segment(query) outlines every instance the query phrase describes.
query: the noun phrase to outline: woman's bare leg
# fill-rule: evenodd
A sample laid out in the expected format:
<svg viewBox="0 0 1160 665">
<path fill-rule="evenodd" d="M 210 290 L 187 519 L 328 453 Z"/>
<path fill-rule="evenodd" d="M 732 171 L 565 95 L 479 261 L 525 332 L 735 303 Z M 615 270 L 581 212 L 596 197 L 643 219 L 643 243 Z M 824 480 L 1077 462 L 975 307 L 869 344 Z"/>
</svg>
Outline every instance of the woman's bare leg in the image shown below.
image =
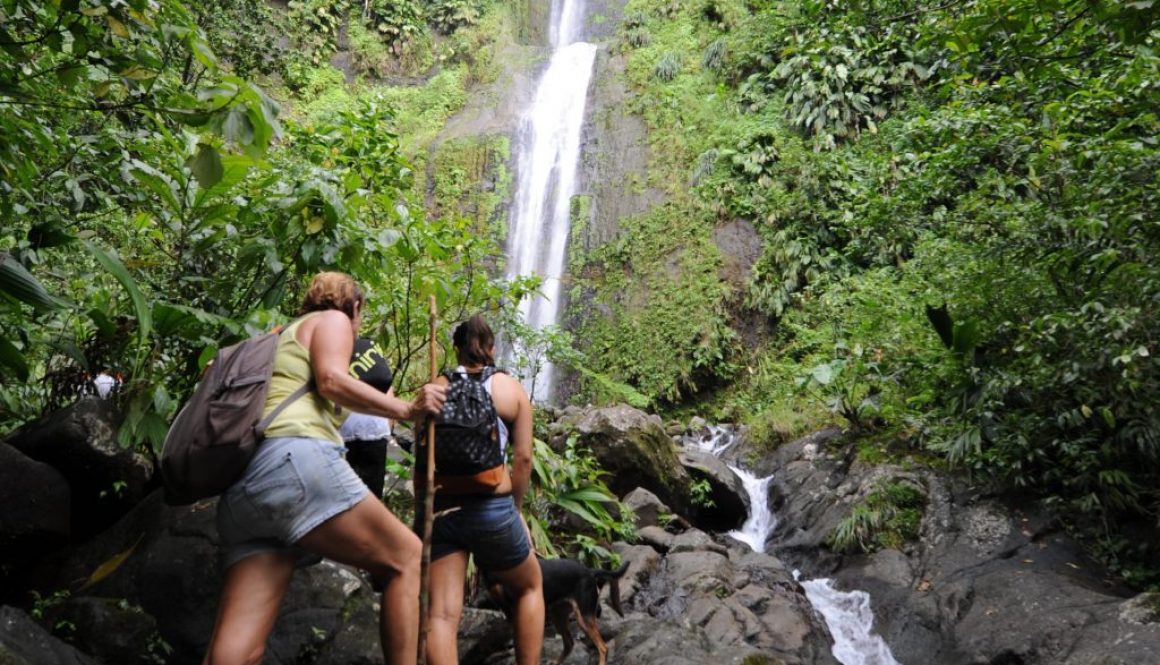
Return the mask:
<svg viewBox="0 0 1160 665">
<path fill-rule="evenodd" d="M 295 556 L 284 552 L 272 552 L 252 555 L 237 562 L 227 569 L 214 629 L 203 665 L 257 665 L 261 663 L 267 639 L 278 615 L 278 611 L 294 570 Z"/>
<path fill-rule="evenodd" d="M 504 585 L 505 592 L 513 595 L 515 607 L 515 625 L 516 661 L 517 665 L 538 665 L 543 643 L 545 612 L 542 587 L 542 578 L 540 566 L 533 550 L 524 561 L 512 569 L 500 572 L 489 572 L 490 576 Z"/>
<path fill-rule="evenodd" d="M 459 551 L 439 558 L 431 562 L 430 571 L 430 619 L 426 653 L 429 665 L 454 665 L 458 664 L 457 645 L 457 632 L 462 613 L 468 557 L 467 552 Z"/>
<path fill-rule="evenodd" d="M 311 551 L 338 562 L 367 570 L 377 585 L 383 587 L 382 612 L 380 619 L 382 647 L 386 663 L 393 665 L 413 665 L 417 658 L 421 540 L 380 502 L 368 493 L 365 499 L 349 510 L 329 519 L 299 540 L 297 544 Z"/>
</svg>

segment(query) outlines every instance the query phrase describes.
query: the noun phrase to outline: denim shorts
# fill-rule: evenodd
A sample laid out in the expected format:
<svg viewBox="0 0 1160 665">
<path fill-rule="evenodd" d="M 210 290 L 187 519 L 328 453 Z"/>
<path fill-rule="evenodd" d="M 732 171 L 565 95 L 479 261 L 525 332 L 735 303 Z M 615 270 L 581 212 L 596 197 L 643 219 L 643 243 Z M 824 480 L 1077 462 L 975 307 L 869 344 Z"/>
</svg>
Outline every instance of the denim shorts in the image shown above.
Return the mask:
<svg viewBox="0 0 1160 665">
<path fill-rule="evenodd" d="M 310 438 L 282 437 L 268 439 L 261 444 L 242 477 L 220 497 L 217 512 L 217 525 L 223 550 L 223 566 L 227 567 L 246 557 L 259 553 L 284 551 L 296 554 L 301 565 L 319 560 L 293 545 L 301 538 L 327 520 L 351 508 L 371 494 L 344 458 L 345 448 L 335 442 Z"/>
<path fill-rule="evenodd" d="M 476 565 L 480 570 L 501 572 L 515 567 L 527 558 L 531 550 L 523 523 L 515 509 L 514 501 L 510 495 L 491 497 L 483 497 L 463 502 L 458 509 L 440 516 L 434 521 L 431 554 L 432 560 L 459 551 L 468 551 L 473 557 Z"/>
</svg>

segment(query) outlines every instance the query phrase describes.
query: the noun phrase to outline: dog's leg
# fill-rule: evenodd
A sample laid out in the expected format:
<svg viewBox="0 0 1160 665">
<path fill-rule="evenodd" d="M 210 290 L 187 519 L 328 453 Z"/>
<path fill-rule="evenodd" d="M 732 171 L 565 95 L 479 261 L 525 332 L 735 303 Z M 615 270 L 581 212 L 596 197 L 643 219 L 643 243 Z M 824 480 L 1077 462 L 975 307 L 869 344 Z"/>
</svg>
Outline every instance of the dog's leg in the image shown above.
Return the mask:
<svg viewBox="0 0 1160 665">
<path fill-rule="evenodd" d="M 574 638 L 572 634 L 568 623 L 568 619 L 571 609 L 575 604 L 570 600 L 564 603 L 559 603 L 547 609 L 549 614 L 555 628 L 562 640 L 563 646 L 560 656 L 551 662 L 550 665 L 561 665 L 566 659 L 573 649 L 574 645 Z"/>
<path fill-rule="evenodd" d="M 598 665 L 606 665 L 607 651 L 607 647 L 599 631 L 596 617 L 592 616 L 586 617 L 580 612 L 578 607 L 574 605 L 577 621 L 580 627 L 592 642 L 598 653 Z"/>
</svg>

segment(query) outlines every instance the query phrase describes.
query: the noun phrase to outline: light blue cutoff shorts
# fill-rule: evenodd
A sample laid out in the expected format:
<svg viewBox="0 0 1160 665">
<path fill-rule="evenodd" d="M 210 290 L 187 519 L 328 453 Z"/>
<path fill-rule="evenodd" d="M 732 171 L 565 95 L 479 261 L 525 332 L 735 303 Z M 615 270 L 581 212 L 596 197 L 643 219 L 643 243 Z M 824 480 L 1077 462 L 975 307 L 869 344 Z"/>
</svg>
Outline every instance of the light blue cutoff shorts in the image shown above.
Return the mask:
<svg viewBox="0 0 1160 665">
<path fill-rule="evenodd" d="M 239 560 L 258 553 L 287 551 L 296 554 L 300 565 L 315 563 L 320 559 L 295 546 L 298 540 L 327 520 L 353 507 L 371 493 L 345 460 L 346 448 L 334 442 L 310 438 L 285 437 L 267 439 L 261 444 L 242 477 L 220 497 L 217 512 L 217 524 L 223 552 L 223 567 L 228 567 Z"/>
</svg>

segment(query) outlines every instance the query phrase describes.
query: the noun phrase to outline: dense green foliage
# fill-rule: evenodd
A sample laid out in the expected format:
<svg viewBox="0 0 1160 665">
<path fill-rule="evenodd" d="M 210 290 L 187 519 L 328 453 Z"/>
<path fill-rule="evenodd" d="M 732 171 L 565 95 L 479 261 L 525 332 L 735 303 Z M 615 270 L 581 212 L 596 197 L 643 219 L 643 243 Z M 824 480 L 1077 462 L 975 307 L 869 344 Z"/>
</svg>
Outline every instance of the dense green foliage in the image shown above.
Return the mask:
<svg viewBox="0 0 1160 665">
<path fill-rule="evenodd" d="M 446 322 L 501 301 L 517 302 L 524 290 L 493 283 L 481 266 L 499 250 L 460 218 L 428 219 L 412 198 L 414 173 L 401 148 L 387 95 L 366 94 L 340 109 L 321 111 L 306 122 L 279 123 L 278 106 L 257 87 L 222 68 L 209 47 L 210 40 L 180 3 L 4 2 L 0 91 L 0 127 L 6 139 L 0 159 L 3 177 L 0 206 L 5 222 L 0 240 L 0 372 L 4 373 L 0 427 L 7 429 L 72 400 L 93 374 L 102 371 L 124 375 L 122 443 L 152 449 L 162 441 L 168 419 L 218 345 L 263 329 L 292 313 L 303 282 L 320 269 L 339 269 L 352 273 L 369 289 L 368 328 L 388 344 L 404 392 L 414 385 L 413 361 L 425 353 L 427 295 L 435 295 Z"/>
<path fill-rule="evenodd" d="M 481 16 L 474 2 L 433 2 L 426 6 L 443 42 L 413 57 L 444 60 L 445 68 L 416 86 L 348 85 L 342 73 L 327 64 L 344 26 L 368 72 L 406 57 L 391 27 L 404 6 L 372 3 L 363 17 L 344 3 L 291 2 L 287 13 L 258 0 L 216 0 L 188 10 L 180 2 L 122 4 L 9 2 L 1 5 L 0 128 L 7 140 L 0 149 L 0 205 L 5 219 L 0 245 L 0 432 L 72 402 L 101 370 L 125 379 L 115 397 L 124 417 L 119 437 L 123 445 L 156 452 L 170 418 L 217 347 L 288 319 L 306 279 L 320 269 L 351 272 L 369 290 L 365 331 L 384 342 L 404 394 L 421 379 L 426 358 L 428 294 L 436 296 L 443 323 L 440 355 L 448 355 L 449 325 L 482 308 L 515 336 L 539 337 L 507 313 L 536 282 L 496 283 L 488 273 L 497 260 L 503 225 L 490 232 L 506 193 L 507 138 L 449 144 L 426 170 L 427 147 L 450 114 L 463 106 L 468 79 L 488 79 L 488 54 L 456 55 L 513 31 L 503 10 Z M 535 476 L 527 512 L 541 551 L 566 553 L 595 562 L 614 558 L 604 545 L 631 532 L 631 514 L 618 510 L 591 455 L 569 443 L 560 453 L 538 443 Z M 426 35 L 425 11 L 406 18 L 401 35 Z M 260 80 L 286 100 L 290 116 L 243 75 Z M 485 174 L 497 178 L 498 192 L 474 187 Z M 395 491 L 392 506 L 405 515 L 411 503 Z M 297 50 L 277 46 L 286 29 Z M 430 186 L 434 194 L 430 217 L 422 204 Z M 548 331 L 556 345 L 565 345 L 565 333 Z M 410 470 L 396 463 L 390 471 L 406 479 Z M 572 536 L 548 536 L 567 523 Z"/>
<path fill-rule="evenodd" d="M 1148 304 L 1160 297 L 1160 274 L 1155 263 L 1160 70 L 1158 10 L 1152 2 L 1037 2 L 981 0 L 947 3 L 910 0 L 761 2 L 630 0 L 618 39 L 654 155 L 646 184 L 669 193 L 668 209 L 642 220 L 622 220 L 622 239 L 579 262 L 602 283 L 591 287 L 607 314 L 585 324 L 593 359 L 615 379 L 627 381 L 661 406 L 683 408 L 691 394 L 709 392 L 692 407 L 752 423 L 756 434 L 775 442 L 831 417 L 899 452 L 936 453 L 951 463 L 1054 502 L 1104 559 L 1139 583 L 1150 574 L 1136 565 L 1154 559 L 1156 543 L 1126 535 L 1153 525 L 1160 510 L 1160 385 L 1153 344 L 1158 332 Z M 713 230 L 740 219 L 754 224 L 764 247 L 743 284 L 714 274 Z M 760 344 L 741 344 L 757 314 L 768 322 Z M 649 319 L 657 299 L 683 318 Z M 684 264 L 695 251 L 708 273 Z M 647 342 L 637 336 L 642 321 L 649 321 Z M 721 330 L 706 338 L 681 331 Z"/>
</svg>

